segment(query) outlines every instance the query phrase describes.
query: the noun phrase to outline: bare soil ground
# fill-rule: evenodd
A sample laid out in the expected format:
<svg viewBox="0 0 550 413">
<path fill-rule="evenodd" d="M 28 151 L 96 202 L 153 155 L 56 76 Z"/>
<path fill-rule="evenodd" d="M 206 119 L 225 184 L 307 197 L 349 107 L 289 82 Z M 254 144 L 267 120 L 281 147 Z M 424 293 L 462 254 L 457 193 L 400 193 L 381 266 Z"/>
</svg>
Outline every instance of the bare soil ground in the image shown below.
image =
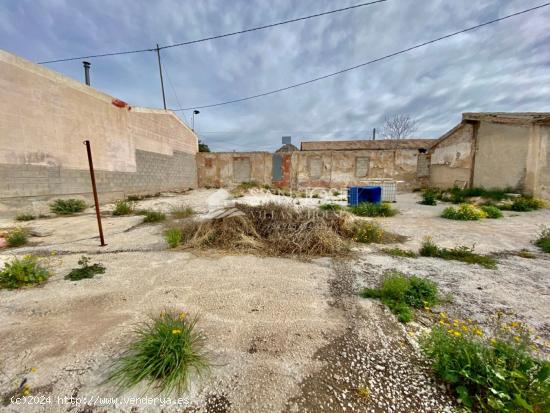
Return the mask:
<svg viewBox="0 0 550 413">
<path fill-rule="evenodd" d="M 386 229 L 411 237 L 401 248 L 417 249 L 424 235 L 431 235 L 437 243 L 448 247 L 475 243 L 479 251 L 498 255 L 498 270 L 431 258 L 392 258 L 381 251 L 381 246 L 359 247 L 357 259 L 344 261 L 321 259 L 305 262 L 294 259 L 222 255 L 214 252 L 170 251 L 162 238 L 162 224 L 141 224 L 142 217 L 105 217 L 104 224 L 108 246 L 99 248 L 93 212 L 71 217 L 44 219 L 23 223 L 34 231 L 30 246 L 0 251 L 0 266 L 14 255 L 37 253 L 46 256 L 56 275 L 41 286 L 14 291 L 0 290 L 0 393 L 3 398 L 0 411 L 59 412 L 148 411 L 253 412 L 294 411 L 439 412 L 456 410 L 456 401 L 433 378 L 417 347 L 416 336 L 422 332 L 424 316 L 404 327 L 379 302 L 358 298 L 357 293 L 362 286 L 375 286 L 385 271 L 392 269 L 428 277 L 438 283 L 443 292 L 453 294 L 454 301 L 438 308 L 458 316 L 474 318 L 482 322 L 499 309 L 509 310 L 534 327 L 545 341 L 550 338 L 550 259 L 530 244 L 542 224 L 550 224 L 550 209 L 527 213 L 506 213 L 504 219 L 473 222 L 452 222 L 438 217 L 444 205 L 433 207 L 418 205 L 417 194 L 399 195 L 397 205 L 402 214 L 379 220 Z M 98 401 L 95 397 L 156 396 L 156 392 L 140 387 L 121 395 L 103 383 L 112 363 L 132 339 L 132 327 L 138 322 L 169 307 L 200 314 L 199 326 L 208 337 L 207 346 L 213 365 L 210 372 L 193 380 L 193 384 L 179 405 L 148 405 L 120 398 L 116 407 L 108 400 Z M 166 196 L 140 201 L 138 207 L 169 211 L 174 206 L 189 205 L 205 215 L 227 202 L 227 193 L 211 190 L 196 190 L 183 195 Z M 105 274 L 77 282 L 62 279 L 84 253 L 107 267 Z M 8 396 L 27 377 L 33 395 L 52 396 L 50 405 L 10 405 Z M 297 203 L 296 199 L 260 193 L 238 198 L 237 202 L 256 203 L 268 200 Z M 58 397 L 87 397 L 93 406 L 60 404 Z M 523 249 L 531 250 L 537 258 L 525 259 L 510 253 Z M 300 205 L 318 206 L 318 199 L 300 199 Z M 15 221 L 2 220 L 0 227 L 15 226 Z M 357 389 L 368 389 L 369 397 L 361 397 Z"/>
</svg>

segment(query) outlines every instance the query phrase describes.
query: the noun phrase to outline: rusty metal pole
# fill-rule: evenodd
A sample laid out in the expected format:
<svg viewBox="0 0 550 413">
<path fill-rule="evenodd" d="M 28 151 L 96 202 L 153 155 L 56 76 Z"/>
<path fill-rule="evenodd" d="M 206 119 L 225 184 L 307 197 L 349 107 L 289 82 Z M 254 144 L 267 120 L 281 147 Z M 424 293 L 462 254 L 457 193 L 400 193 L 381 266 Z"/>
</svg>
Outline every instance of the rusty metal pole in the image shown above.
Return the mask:
<svg viewBox="0 0 550 413">
<path fill-rule="evenodd" d="M 95 176 L 92 157 L 90 141 L 86 139 L 83 143 L 85 144 L 87 151 L 90 173 L 94 199 L 95 205 L 96 214 L 98 225 L 99 234 L 101 243 L 101 246 L 106 246 L 104 239 L 100 212 L 99 203 L 96 185 Z"/>
</svg>

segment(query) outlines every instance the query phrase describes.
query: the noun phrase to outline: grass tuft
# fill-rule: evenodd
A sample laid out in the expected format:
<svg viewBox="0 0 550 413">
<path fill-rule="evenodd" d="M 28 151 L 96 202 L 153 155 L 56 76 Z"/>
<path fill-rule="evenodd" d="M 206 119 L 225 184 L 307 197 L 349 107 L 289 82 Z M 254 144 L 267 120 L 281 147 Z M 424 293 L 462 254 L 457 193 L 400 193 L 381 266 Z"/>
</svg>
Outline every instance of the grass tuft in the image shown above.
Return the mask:
<svg viewBox="0 0 550 413">
<path fill-rule="evenodd" d="M 371 203 L 365 202 L 363 203 L 359 203 L 358 205 L 350 206 L 349 209 L 354 215 L 368 217 L 390 217 L 395 215 L 399 212 L 388 203 Z"/>
<path fill-rule="evenodd" d="M 539 247 L 542 251 L 546 253 L 550 253 L 550 227 L 544 227 L 539 234 L 537 239 L 535 240 L 534 244 Z"/>
<path fill-rule="evenodd" d="M 397 316 L 398 320 L 404 323 L 409 322 L 412 318 L 414 308 L 429 308 L 438 302 L 438 290 L 436 284 L 426 279 L 414 276 L 408 277 L 398 272 L 390 272 L 383 280 L 379 288 L 366 288 L 359 294 L 364 298 L 370 298 L 379 299 Z"/>
<path fill-rule="evenodd" d="M 183 238 L 183 235 L 181 229 L 175 228 L 168 228 L 170 229 L 165 230 L 163 236 L 164 234 L 164 238 L 171 248 L 174 248 L 178 246 L 181 242 Z"/>
<path fill-rule="evenodd" d="M 135 212 L 140 215 L 144 215 L 144 219 L 143 222 L 147 223 L 151 223 L 163 221 L 166 219 L 166 215 L 162 212 L 148 209 L 146 210 L 142 210 Z"/>
<path fill-rule="evenodd" d="M 502 217 L 503 215 L 501 211 L 498 207 L 491 205 L 483 205 L 479 208 L 486 214 L 487 218 L 492 219 L 497 219 Z"/>
<path fill-rule="evenodd" d="M 422 199 L 419 203 L 423 205 L 427 205 L 434 206 L 437 204 L 437 199 L 439 192 L 437 189 L 429 188 L 422 192 Z"/>
<path fill-rule="evenodd" d="M 192 207 L 186 206 L 179 206 L 172 208 L 171 212 L 170 212 L 172 217 L 176 219 L 182 219 L 187 218 L 195 214 L 195 212 Z"/>
<path fill-rule="evenodd" d="M 3 268 L 0 272 L 0 288 L 15 289 L 30 285 L 39 284 L 46 281 L 51 275 L 48 269 L 41 266 L 35 256 L 28 255 L 21 258 L 14 258 L 10 263 L 5 263 Z"/>
<path fill-rule="evenodd" d="M 518 212 L 527 212 L 536 210 L 541 209 L 545 207 L 545 202 L 541 200 L 536 198 L 524 197 L 519 197 L 514 200 L 509 208 L 510 210 Z"/>
<path fill-rule="evenodd" d="M 24 245 L 28 242 L 28 233 L 27 229 L 23 228 L 16 228 L 9 231 L 5 237 L 6 241 L 8 247 L 18 247 Z"/>
<path fill-rule="evenodd" d="M 117 200 L 115 203 L 115 207 L 113 211 L 113 215 L 118 216 L 129 215 L 133 213 L 135 209 L 135 203 L 134 201 L 122 200 Z"/>
<path fill-rule="evenodd" d="M 209 367 L 209 363 L 203 351 L 205 340 L 203 334 L 196 329 L 198 318 L 191 318 L 185 313 L 171 313 L 163 312 L 158 317 L 154 317 L 136 328 L 136 339 L 129 348 L 116 363 L 114 369 L 107 380 L 122 390 L 129 389 L 141 382 L 146 382 L 150 388 L 152 386 L 161 392 L 182 394 L 188 387 L 192 373 L 200 373 Z"/>
<path fill-rule="evenodd" d="M 432 257 L 441 258 L 447 260 L 455 260 L 471 264 L 478 264 L 489 269 L 496 269 L 497 263 L 495 259 L 489 256 L 477 254 L 474 251 L 474 247 L 460 246 L 450 249 L 437 246 L 430 237 L 426 237 L 423 241 L 422 246 L 419 252 L 420 255 L 426 257 Z"/>
<path fill-rule="evenodd" d="M 50 211 L 58 215 L 70 215 L 76 213 L 81 212 L 85 210 L 87 206 L 84 200 L 78 199 L 56 199 L 50 206 Z"/>
<path fill-rule="evenodd" d="M 17 214 L 15 218 L 18 221 L 30 221 L 36 219 L 36 217 L 34 214 L 30 213 L 19 213 L 21 214 Z"/>
<path fill-rule="evenodd" d="M 78 262 L 80 267 L 72 269 L 68 275 L 64 278 L 72 281 L 76 281 L 84 279 L 93 278 L 97 274 L 101 274 L 105 273 L 105 267 L 100 263 L 96 263 L 89 265 L 90 258 L 82 255 Z"/>
</svg>

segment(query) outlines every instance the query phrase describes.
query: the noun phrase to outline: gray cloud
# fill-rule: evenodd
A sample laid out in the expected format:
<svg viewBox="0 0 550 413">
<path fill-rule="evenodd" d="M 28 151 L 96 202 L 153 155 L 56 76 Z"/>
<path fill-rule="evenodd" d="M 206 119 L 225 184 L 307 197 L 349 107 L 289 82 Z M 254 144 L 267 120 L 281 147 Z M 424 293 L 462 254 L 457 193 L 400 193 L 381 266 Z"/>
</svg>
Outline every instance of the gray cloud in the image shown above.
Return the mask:
<svg viewBox="0 0 550 413">
<path fill-rule="evenodd" d="M 195 121 L 199 135 L 216 150 L 272 150 L 279 146 L 281 135 L 292 135 L 295 143 L 302 139 L 343 139 L 369 137 L 373 127 L 382 128 L 384 115 L 407 113 L 419 121 L 418 137 L 437 137 L 458 122 L 462 111 L 550 111 L 550 7 L 463 35 L 335 77 L 278 94 L 232 105 L 202 110 Z M 166 91 L 169 107 L 209 104 L 267 91 L 345 68 L 475 24 L 539 4 L 541 0 L 391 0 L 385 3 L 271 29 L 163 51 L 164 66 L 167 73 Z M 142 0 L 77 2 L 60 0 L 8 0 L 0 3 L 0 47 L 34 61 L 108 51 L 145 48 L 213 35 L 354 4 L 359 1 L 280 0 L 190 1 L 169 0 L 154 2 Z M 92 79 L 94 87 L 136 105 L 158 107 L 162 104 L 155 53 L 92 59 Z M 49 65 L 53 69 L 80 80 L 82 76 L 81 62 L 76 61 Z M 182 119 L 190 121 L 190 113 L 182 114 Z"/>
</svg>

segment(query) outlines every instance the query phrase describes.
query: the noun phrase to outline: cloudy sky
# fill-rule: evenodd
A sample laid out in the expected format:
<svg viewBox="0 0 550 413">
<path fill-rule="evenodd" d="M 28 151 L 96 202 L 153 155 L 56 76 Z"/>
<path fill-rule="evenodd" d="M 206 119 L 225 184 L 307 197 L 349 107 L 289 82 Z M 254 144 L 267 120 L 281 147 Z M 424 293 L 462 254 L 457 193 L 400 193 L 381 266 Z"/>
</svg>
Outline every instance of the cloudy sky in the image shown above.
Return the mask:
<svg viewBox="0 0 550 413">
<path fill-rule="evenodd" d="M 304 140 L 369 138 L 373 127 L 382 129 L 385 116 L 405 113 L 419 122 L 417 137 L 437 137 L 455 125 L 464 111 L 550 111 L 550 6 L 334 77 L 273 95 L 231 105 L 202 109 L 195 121 L 199 136 L 215 150 L 272 150 L 280 146 L 281 135 L 291 135 L 294 143 Z M 544 0 L 389 0 L 382 3 L 269 29 L 162 51 L 168 107 L 175 108 L 206 105 L 269 91 L 353 66 L 458 30 L 544 3 Z M 154 47 L 230 32 L 361 3 L 366 0 L 140 0 L 0 0 L 0 48 L 34 61 Z M 92 86 L 137 106 L 163 107 L 155 52 L 92 59 Z M 52 69 L 79 80 L 83 77 L 81 61 L 47 64 Z M 191 115 L 189 111 L 178 113 L 189 124 Z"/>
</svg>

